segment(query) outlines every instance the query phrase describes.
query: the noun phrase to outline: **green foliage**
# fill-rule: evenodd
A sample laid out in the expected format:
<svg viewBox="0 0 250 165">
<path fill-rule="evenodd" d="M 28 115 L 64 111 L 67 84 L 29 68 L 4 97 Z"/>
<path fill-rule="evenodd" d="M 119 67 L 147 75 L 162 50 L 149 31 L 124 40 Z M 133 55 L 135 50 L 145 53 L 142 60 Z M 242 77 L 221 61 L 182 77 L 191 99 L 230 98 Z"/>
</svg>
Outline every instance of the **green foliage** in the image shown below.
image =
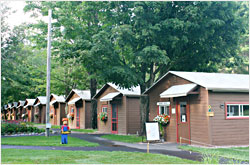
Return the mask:
<svg viewBox="0 0 250 165">
<path fill-rule="evenodd" d="M 46 132 L 44 131 L 46 130 L 37 128 L 25 123 L 8 123 L 2 122 L 1 127 L 1 135 L 9 134 L 22 133 L 33 133 L 31 132 L 37 133 Z"/>
<path fill-rule="evenodd" d="M 166 156 L 168 155 L 145 153 L 133 152 L 113 151 L 115 152 L 101 151 L 73 151 L 51 150 L 34 150 L 12 149 L 2 149 L 1 155 L 2 159 L 2 163 L 7 164 L 199 164 L 199 162 L 185 159 L 178 158 L 173 156 Z"/>
</svg>

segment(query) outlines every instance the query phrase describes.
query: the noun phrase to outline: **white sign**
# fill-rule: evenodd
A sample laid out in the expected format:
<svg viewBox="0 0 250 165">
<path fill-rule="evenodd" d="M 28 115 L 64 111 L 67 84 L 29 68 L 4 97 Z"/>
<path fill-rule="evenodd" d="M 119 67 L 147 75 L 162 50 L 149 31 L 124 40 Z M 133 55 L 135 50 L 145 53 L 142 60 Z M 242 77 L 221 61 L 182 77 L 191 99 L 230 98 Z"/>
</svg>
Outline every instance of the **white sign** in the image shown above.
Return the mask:
<svg viewBox="0 0 250 165">
<path fill-rule="evenodd" d="M 175 114 L 176 113 L 175 108 L 172 108 L 172 114 Z"/>
<path fill-rule="evenodd" d="M 186 122 L 186 115 L 182 115 L 182 122 Z"/>
<path fill-rule="evenodd" d="M 162 106 L 169 106 L 170 104 L 170 102 L 157 102 L 157 105 Z"/>
<path fill-rule="evenodd" d="M 159 131 L 159 126 L 157 122 L 154 122 L 150 123 L 145 123 L 146 125 L 146 136 L 148 141 L 159 140 L 160 140 Z"/>
<path fill-rule="evenodd" d="M 50 123 L 46 123 L 46 128 L 51 128 L 51 124 Z"/>
</svg>

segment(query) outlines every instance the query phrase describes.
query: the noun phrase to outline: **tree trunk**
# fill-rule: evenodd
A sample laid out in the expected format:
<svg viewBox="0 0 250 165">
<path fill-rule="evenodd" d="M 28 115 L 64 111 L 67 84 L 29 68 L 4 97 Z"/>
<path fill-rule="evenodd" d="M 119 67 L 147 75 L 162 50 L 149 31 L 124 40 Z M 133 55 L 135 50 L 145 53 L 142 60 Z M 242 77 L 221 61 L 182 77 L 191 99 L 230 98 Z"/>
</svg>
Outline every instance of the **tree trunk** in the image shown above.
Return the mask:
<svg viewBox="0 0 250 165">
<path fill-rule="evenodd" d="M 97 87 L 97 83 L 96 79 L 92 78 L 91 80 L 90 78 L 90 84 L 91 100 L 91 107 L 92 117 L 91 124 L 93 129 L 96 129 L 97 127 L 97 101 L 94 99 L 92 99 L 93 97 L 96 93 Z"/>
<path fill-rule="evenodd" d="M 143 136 L 141 135 L 145 135 L 146 130 L 145 129 L 145 121 L 146 123 L 149 119 L 149 97 L 146 95 L 141 95 L 140 98 L 140 110 L 141 126 L 140 135 Z M 142 94 L 144 92 L 146 88 L 145 85 L 140 85 L 141 89 Z"/>
</svg>

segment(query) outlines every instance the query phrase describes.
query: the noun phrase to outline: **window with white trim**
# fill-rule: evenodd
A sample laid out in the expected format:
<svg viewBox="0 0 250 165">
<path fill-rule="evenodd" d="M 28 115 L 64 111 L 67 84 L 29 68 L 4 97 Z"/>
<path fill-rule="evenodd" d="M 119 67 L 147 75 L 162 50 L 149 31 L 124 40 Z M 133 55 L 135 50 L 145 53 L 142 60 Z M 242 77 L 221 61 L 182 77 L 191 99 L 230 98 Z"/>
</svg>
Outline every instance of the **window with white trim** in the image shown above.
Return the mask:
<svg viewBox="0 0 250 165">
<path fill-rule="evenodd" d="M 165 114 L 166 115 L 170 115 L 170 111 L 169 113 L 170 109 L 170 106 L 168 105 L 169 106 L 165 105 L 159 105 L 159 114 L 162 114 L 160 115 Z"/>
<path fill-rule="evenodd" d="M 106 112 L 107 114 L 107 107 L 102 107 L 102 112 Z"/>
<path fill-rule="evenodd" d="M 247 104 L 233 104 L 229 103 L 231 104 L 226 104 L 226 117 L 229 118 L 245 117 L 248 117 L 249 115 L 249 105 Z"/>
</svg>

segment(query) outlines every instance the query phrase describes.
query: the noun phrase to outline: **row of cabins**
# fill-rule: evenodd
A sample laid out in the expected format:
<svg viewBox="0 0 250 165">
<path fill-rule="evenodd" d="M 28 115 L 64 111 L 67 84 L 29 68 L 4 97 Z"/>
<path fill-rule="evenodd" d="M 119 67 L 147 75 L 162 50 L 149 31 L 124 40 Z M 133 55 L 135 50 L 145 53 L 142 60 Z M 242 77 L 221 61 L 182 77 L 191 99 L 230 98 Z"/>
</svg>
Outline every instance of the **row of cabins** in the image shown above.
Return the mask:
<svg viewBox="0 0 250 165">
<path fill-rule="evenodd" d="M 206 73 L 198 72 L 184 72 L 170 71 L 162 77 L 142 94 L 149 96 L 149 121 L 153 121 L 154 117 L 160 114 L 166 114 L 170 116 L 170 121 L 165 130 L 166 135 L 164 139 L 168 142 L 179 143 L 181 138 L 183 143 L 206 145 L 249 145 L 249 76 L 238 74 Z M 103 112 L 107 112 L 109 120 L 105 121 L 98 120 L 98 131 L 102 133 L 125 134 L 136 134 L 140 129 L 140 98 L 141 92 L 139 86 L 128 89 L 121 88 L 111 83 L 107 83 L 101 88 L 93 98 L 97 100 L 97 114 Z M 50 99 L 51 109 L 51 123 L 55 125 L 61 125 L 61 118 L 70 114 L 74 116 L 74 120 L 70 123 L 70 128 L 90 128 L 91 116 L 90 91 L 72 90 L 65 100 L 62 96 L 51 95 Z M 18 114 L 22 106 L 29 117 L 27 120 L 44 123 L 46 118 L 42 117 L 35 121 L 32 115 L 45 112 L 44 99 L 38 97 L 34 100 L 28 99 L 24 102 L 13 103 L 8 105 L 9 113 L 15 112 L 15 106 Z M 37 110 L 32 111 L 32 108 L 36 109 L 38 106 Z M 65 112 L 65 106 L 67 107 Z"/>
</svg>

